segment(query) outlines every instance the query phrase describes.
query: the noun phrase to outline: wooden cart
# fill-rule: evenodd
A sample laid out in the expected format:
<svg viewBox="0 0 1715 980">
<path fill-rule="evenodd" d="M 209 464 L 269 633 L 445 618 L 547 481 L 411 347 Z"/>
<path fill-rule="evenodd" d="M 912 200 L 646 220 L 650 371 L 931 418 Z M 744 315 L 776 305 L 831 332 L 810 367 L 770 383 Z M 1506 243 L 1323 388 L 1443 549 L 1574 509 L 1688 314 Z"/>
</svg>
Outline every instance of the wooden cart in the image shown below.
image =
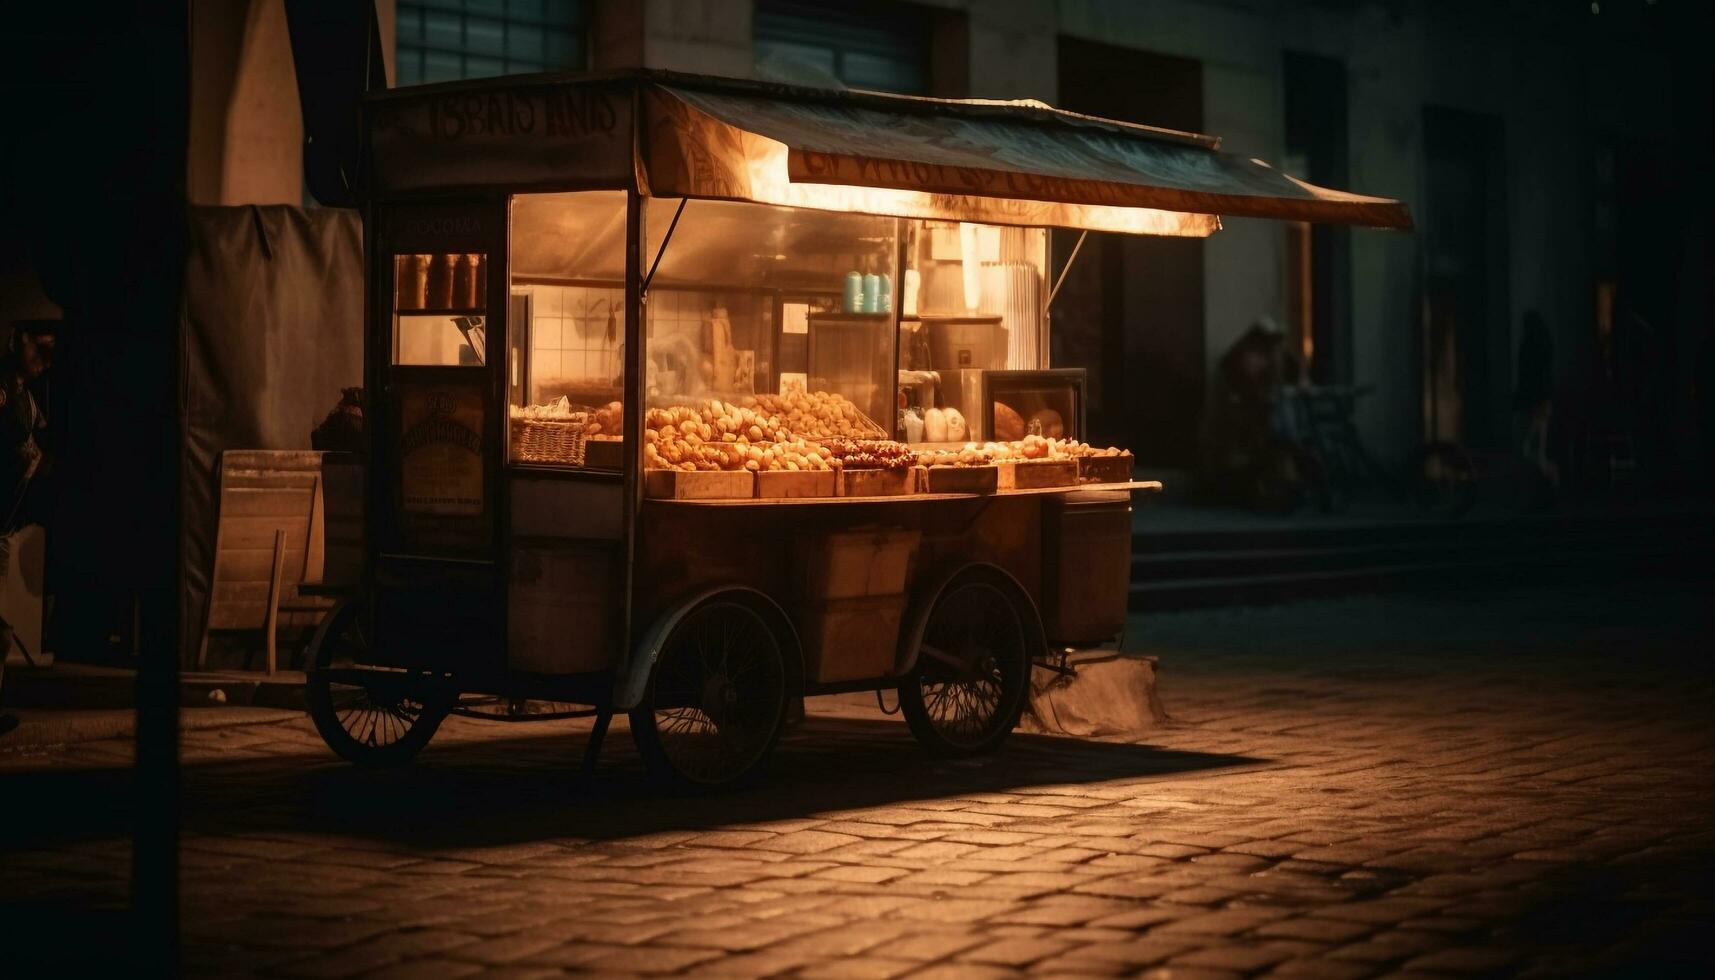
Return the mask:
<svg viewBox="0 0 1715 980">
<path fill-rule="evenodd" d="M 1398 203 L 1320 190 L 1218 150 L 1213 139 L 1060 113 L 1037 104 L 997 105 L 817 91 L 647 71 L 592 76 L 515 78 L 397 90 L 367 104 L 367 421 L 370 443 L 367 568 L 362 593 L 345 598 L 316 633 L 306 687 L 311 715 L 331 748 L 359 765 L 407 762 L 451 712 L 515 719 L 593 715 L 592 763 L 612 714 L 623 711 L 649 765 L 685 786 L 726 786 L 760 770 L 796 697 L 846 691 L 895 689 L 912 732 L 932 751 L 956 755 L 990 751 L 1009 734 L 1026 701 L 1032 667 L 1066 645 L 1111 639 L 1123 625 L 1130 557 L 1129 494 L 1157 485 L 1130 481 L 1130 467 L 1015 467 L 1002 480 L 980 469 L 912 472 L 894 481 L 833 475 L 661 470 L 641 437 L 655 421 L 645 415 L 664 378 L 724 376 L 746 360 L 724 346 L 697 367 L 666 357 L 662 264 L 690 202 L 747 202 L 732 236 L 755 214 L 861 215 L 900 227 L 911 220 L 1189 235 L 1212 233 L 1219 213 L 1406 225 Z M 522 408 L 549 358 L 564 366 L 576 354 L 587 379 L 613 361 L 613 401 L 605 411 L 542 421 Z M 726 293 L 755 288 L 754 312 L 773 332 L 747 349 L 770 392 L 781 384 L 782 309 L 802 283 L 768 290 L 733 273 Z M 541 200 L 607 193 L 612 221 L 542 221 Z M 599 332 L 605 315 L 607 345 L 578 352 L 521 340 L 535 330 Z M 544 241 L 581 250 L 576 275 L 529 268 Z M 528 297 L 569 297 L 576 288 L 580 313 L 551 318 Z M 892 343 L 881 353 L 883 397 L 890 404 L 899 357 Z M 731 263 L 788 261 L 802 239 L 771 256 L 736 248 Z M 736 333 L 723 306 L 704 321 L 704 335 Z M 907 305 L 900 262 L 883 312 Z M 1052 289 L 1036 295 L 1044 332 Z M 528 701 L 571 707 L 547 712 L 520 709 Z M 568 399 L 600 401 L 568 381 Z"/>
</svg>

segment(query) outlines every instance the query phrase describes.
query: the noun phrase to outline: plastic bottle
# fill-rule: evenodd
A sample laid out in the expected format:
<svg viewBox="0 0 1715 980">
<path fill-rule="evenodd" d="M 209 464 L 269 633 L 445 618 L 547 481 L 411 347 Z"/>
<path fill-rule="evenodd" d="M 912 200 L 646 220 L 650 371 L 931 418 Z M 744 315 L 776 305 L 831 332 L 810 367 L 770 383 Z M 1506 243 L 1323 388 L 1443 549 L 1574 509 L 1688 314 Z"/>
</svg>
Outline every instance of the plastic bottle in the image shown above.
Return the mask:
<svg viewBox="0 0 1715 980">
<path fill-rule="evenodd" d="M 862 277 L 862 294 L 863 308 L 861 312 L 868 313 L 875 313 L 882 312 L 880 304 L 880 277 L 872 272 Z"/>
<path fill-rule="evenodd" d="M 847 313 L 860 313 L 865 312 L 864 306 L 863 275 L 856 270 L 847 273 L 845 280 L 843 299 L 843 311 Z"/>
<path fill-rule="evenodd" d="M 890 275 L 884 273 L 879 276 L 878 296 L 879 300 L 879 306 L 870 312 L 893 313 L 893 283 Z"/>
</svg>

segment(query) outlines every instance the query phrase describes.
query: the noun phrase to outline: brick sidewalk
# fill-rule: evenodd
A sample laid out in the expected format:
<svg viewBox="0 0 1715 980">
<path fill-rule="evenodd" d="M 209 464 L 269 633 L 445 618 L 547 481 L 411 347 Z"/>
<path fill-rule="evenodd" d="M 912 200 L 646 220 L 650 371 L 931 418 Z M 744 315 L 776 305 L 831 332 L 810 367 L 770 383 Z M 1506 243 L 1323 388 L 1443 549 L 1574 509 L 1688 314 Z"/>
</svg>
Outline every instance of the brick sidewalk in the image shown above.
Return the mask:
<svg viewBox="0 0 1715 980">
<path fill-rule="evenodd" d="M 1371 599 L 1160 617 L 1134 631 L 1163 661 L 1163 697 L 1176 723 L 1139 744 L 1018 736 L 999 757 L 957 765 L 926 761 L 897 723 L 848 700 L 788 739 L 764 788 L 708 800 L 661 799 L 647 788 L 622 732 L 595 784 L 575 783 L 581 728 L 450 722 L 414 769 L 360 773 L 333 762 L 305 722 L 186 734 L 184 874 L 186 963 L 190 973 L 289 977 L 634 975 L 857 977 L 1106 975 L 1168 968 L 1173 976 L 1352 976 L 1666 970 L 1708 974 L 1715 959 L 1704 938 L 1715 921 L 1715 738 L 1703 718 L 1713 689 L 1700 591 Z M 44 927 L 7 953 L 28 958 L 124 901 L 123 742 L 27 756 L 0 752 L 6 798 L 33 801 L 0 843 L 1 922 Z M 58 960 L 101 961 L 97 944 L 56 949 Z"/>
</svg>

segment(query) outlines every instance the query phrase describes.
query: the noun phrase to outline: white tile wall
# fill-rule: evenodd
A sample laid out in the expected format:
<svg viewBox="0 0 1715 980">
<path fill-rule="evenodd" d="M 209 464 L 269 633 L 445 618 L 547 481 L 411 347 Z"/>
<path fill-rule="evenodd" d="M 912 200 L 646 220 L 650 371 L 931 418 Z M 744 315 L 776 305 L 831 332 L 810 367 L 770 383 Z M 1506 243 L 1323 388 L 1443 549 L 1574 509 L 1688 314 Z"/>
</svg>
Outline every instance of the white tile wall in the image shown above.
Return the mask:
<svg viewBox="0 0 1715 980">
<path fill-rule="evenodd" d="M 532 285 L 516 289 L 532 296 L 531 354 L 532 386 L 551 379 L 610 381 L 619 371 L 618 349 L 623 339 L 623 330 L 616 325 L 623 317 L 623 290 L 605 288 Z M 605 338 L 610 307 L 616 316 L 615 339 L 610 343 Z"/>
<path fill-rule="evenodd" d="M 623 341 L 623 291 L 616 288 L 530 285 L 517 287 L 513 291 L 532 295 L 531 353 L 532 375 L 529 386 L 533 394 L 536 385 L 553 380 L 612 380 L 620 371 L 619 348 Z M 657 290 L 650 295 L 649 322 L 651 338 L 661 339 L 681 335 L 700 345 L 702 321 L 720 298 L 714 294 Z M 615 312 L 615 337 L 611 343 L 605 337 L 610 307 Z"/>
</svg>

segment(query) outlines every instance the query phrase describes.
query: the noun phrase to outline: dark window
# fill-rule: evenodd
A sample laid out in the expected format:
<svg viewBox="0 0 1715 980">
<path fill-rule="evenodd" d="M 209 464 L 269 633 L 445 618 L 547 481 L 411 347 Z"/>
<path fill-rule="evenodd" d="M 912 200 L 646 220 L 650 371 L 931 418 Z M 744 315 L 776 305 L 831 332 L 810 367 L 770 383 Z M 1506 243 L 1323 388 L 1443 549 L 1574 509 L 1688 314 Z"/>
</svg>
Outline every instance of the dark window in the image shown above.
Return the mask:
<svg viewBox="0 0 1715 980">
<path fill-rule="evenodd" d="M 763 77 L 810 83 L 831 78 L 849 87 L 912 94 L 929 94 L 928 65 L 933 11 L 912 5 L 883 3 L 839 4 L 806 0 L 758 0 L 754 23 L 754 57 Z"/>
<path fill-rule="evenodd" d="M 396 29 L 397 85 L 410 85 L 488 76 L 580 69 L 585 66 L 584 10 L 582 0 L 398 0 Z"/>
</svg>

